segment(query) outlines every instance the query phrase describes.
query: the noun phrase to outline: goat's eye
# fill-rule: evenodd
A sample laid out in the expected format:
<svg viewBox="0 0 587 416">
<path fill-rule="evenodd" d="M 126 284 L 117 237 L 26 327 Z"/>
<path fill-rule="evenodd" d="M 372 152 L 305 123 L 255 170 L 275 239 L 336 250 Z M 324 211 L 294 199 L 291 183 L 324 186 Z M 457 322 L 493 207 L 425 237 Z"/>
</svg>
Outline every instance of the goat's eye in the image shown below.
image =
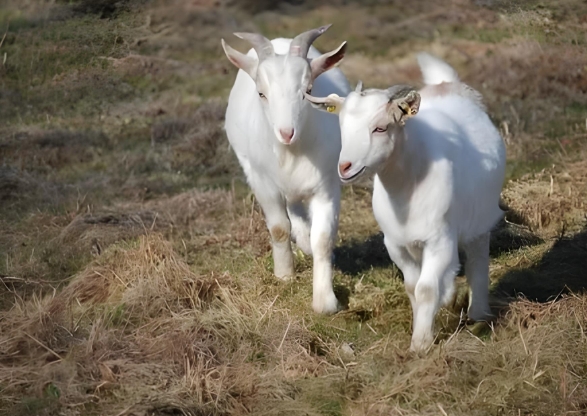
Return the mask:
<svg viewBox="0 0 587 416">
<path fill-rule="evenodd" d="M 384 128 L 378 127 L 373 130 L 373 133 L 382 133 L 387 131 L 387 127 Z"/>
<path fill-rule="evenodd" d="M 265 99 L 266 99 L 265 95 L 263 93 L 259 92 L 258 94 L 260 98 Z"/>
</svg>

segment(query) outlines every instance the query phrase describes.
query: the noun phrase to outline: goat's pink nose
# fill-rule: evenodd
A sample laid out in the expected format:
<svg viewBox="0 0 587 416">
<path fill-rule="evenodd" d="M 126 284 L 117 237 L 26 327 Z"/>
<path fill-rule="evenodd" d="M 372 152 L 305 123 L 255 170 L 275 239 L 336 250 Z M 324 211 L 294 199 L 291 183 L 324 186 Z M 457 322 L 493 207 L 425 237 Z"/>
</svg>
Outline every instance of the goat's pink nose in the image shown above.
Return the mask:
<svg viewBox="0 0 587 416">
<path fill-rule="evenodd" d="M 352 166 L 352 163 L 350 162 L 343 162 L 339 164 L 339 172 L 341 176 L 343 176 L 348 173 Z"/>
<path fill-rule="evenodd" d="M 288 128 L 290 129 L 281 129 L 279 130 L 284 142 L 284 143 L 289 144 L 291 141 L 294 135 L 294 129 L 292 128 Z"/>
</svg>

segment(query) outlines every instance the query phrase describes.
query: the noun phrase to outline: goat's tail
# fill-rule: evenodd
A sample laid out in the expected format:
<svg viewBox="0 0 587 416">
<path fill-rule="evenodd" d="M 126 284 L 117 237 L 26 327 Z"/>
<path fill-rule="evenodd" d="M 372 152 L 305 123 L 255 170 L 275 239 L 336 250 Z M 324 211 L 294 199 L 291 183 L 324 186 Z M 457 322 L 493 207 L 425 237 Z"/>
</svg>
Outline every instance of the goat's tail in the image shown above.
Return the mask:
<svg viewBox="0 0 587 416">
<path fill-rule="evenodd" d="M 438 58 L 437 58 L 430 54 L 423 52 L 418 54 L 417 59 L 423 76 L 423 80 L 426 85 L 437 85 L 443 83 L 455 83 L 460 81 L 457 73 L 450 65 Z"/>
</svg>

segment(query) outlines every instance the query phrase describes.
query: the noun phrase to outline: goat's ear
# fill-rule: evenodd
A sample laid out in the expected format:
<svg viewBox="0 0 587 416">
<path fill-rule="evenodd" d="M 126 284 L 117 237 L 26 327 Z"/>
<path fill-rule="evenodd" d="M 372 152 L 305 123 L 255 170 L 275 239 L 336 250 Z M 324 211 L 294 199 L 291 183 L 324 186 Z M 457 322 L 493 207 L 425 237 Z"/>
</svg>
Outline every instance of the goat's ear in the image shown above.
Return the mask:
<svg viewBox="0 0 587 416">
<path fill-rule="evenodd" d="M 344 57 L 346 50 L 346 40 L 336 49 L 330 52 L 324 54 L 312 60 L 310 64 L 311 65 L 312 77 L 313 81 L 321 74 L 327 71 L 336 66 L 341 62 Z"/>
<path fill-rule="evenodd" d="M 224 51 L 226 55 L 230 62 L 238 68 L 248 73 L 250 77 L 254 80 L 256 79 L 256 75 L 258 63 L 258 60 L 253 57 L 244 54 L 236 50 L 231 47 L 221 38 L 221 43 Z"/>
<path fill-rule="evenodd" d="M 389 121 L 402 125 L 404 125 L 406 119 L 416 115 L 418 113 L 421 100 L 420 94 L 409 87 L 407 88 L 396 92 L 391 96 L 387 106 L 387 113 L 389 117 Z"/>
<path fill-rule="evenodd" d="M 346 99 L 341 97 L 336 94 L 331 94 L 326 97 L 314 97 L 307 93 L 304 95 L 314 108 L 331 113 L 338 114 L 342 108 L 345 100 Z"/>
</svg>

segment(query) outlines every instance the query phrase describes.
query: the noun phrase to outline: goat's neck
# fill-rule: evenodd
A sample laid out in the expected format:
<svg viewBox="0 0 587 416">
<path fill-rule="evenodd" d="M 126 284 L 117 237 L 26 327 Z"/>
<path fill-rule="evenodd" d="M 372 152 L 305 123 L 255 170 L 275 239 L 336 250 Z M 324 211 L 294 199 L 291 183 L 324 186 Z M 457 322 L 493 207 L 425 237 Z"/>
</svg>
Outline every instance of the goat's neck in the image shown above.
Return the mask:
<svg viewBox="0 0 587 416">
<path fill-rule="evenodd" d="M 405 192 L 410 192 L 421 176 L 424 168 L 422 158 L 411 143 L 405 128 L 398 126 L 393 130 L 394 148 L 391 154 L 377 174 L 383 186 L 389 194 L 401 194 Z"/>
</svg>

